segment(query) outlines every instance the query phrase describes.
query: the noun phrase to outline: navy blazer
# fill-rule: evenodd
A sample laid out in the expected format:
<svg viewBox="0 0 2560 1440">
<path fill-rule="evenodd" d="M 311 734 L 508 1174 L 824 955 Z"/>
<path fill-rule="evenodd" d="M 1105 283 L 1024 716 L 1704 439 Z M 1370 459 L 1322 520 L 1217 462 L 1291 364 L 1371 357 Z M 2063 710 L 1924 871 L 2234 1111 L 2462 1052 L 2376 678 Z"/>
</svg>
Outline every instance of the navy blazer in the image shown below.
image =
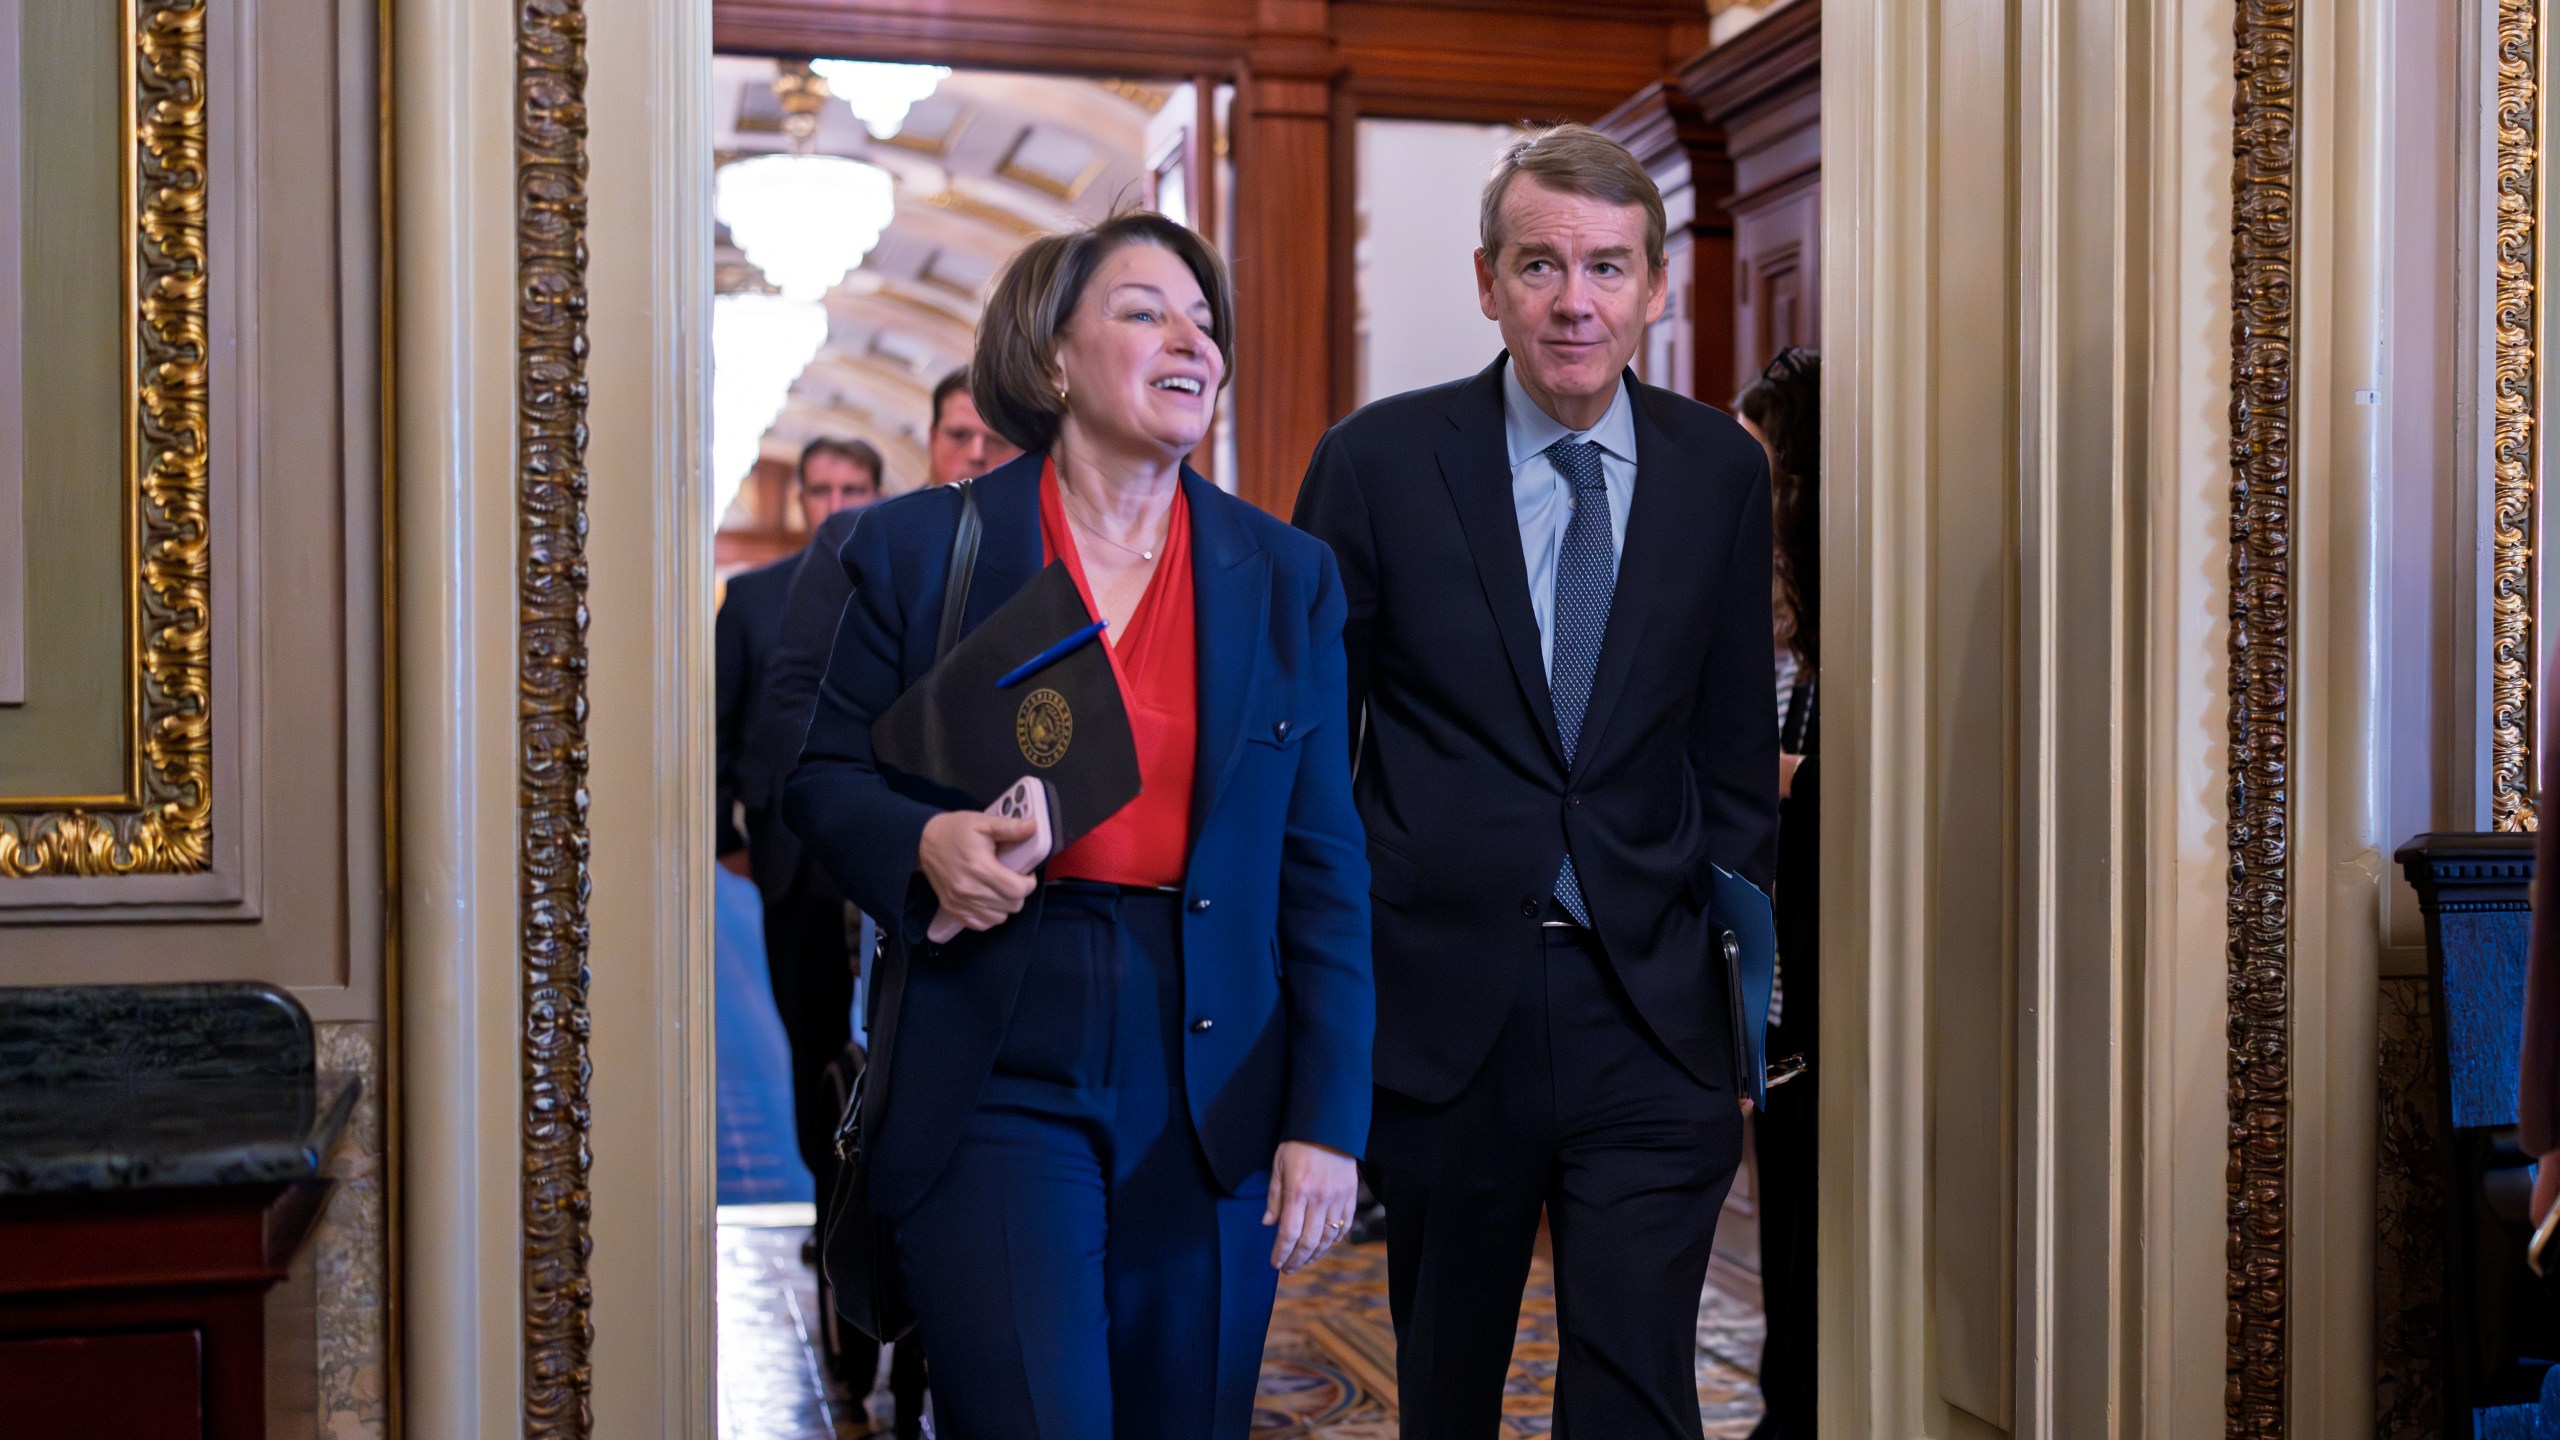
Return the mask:
<svg viewBox="0 0 2560 1440">
<path fill-rule="evenodd" d="M 751 843 L 737 828 L 736 806 L 744 794 L 739 771 L 750 717 L 765 683 L 765 673 L 780 637 L 792 573 L 801 557 L 797 552 L 780 560 L 732 576 L 715 619 L 716 850 L 723 856 Z"/>
<path fill-rule="evenodd" d="M 1378 1083 L 1431 1104 L 1456 1096 L 1489 1054 L 1514 994 L 1518 967 L 1532 962 L 1567 844 L 1601 944 L 1648 1027 L 1699 1082 L 1722 1089 L 1734 1082 L 1734 1019 L 1706 913 L 1717 865 L 1768 889 L 1775 863 L 1778 765 L 1771 585 L 1771 498 L 1764 451 L 1729 415 L 1627 376 L 1636 422 L 1637 474 L 1611 608 L 1572 765 L 1565 764 L 1528 587 L 1505 432 L 1502 358 L 1471 379 L 1377 401 L 1335 426 L 1319 444 L 1298 499 L 1297 521 L 1337 552 L 1346 590 L 1351 713 L 1366 720 L 1357 787 L 1373 868 L 1379 1009 Z"/>
<path fill-rule="evenodd" d="M 1369 1129 L 1374 1011 L 1364 842 L 1350 787 L 1342 582 L 1326 547 L 1185 471 L 1181 481 L 1190 510 L 1198 663 L 1199 725 L 1191 852 L 1182 889 L 1183 1087 L 1197 1136 L 1216 1180 L 1232 1192 L 1268 1168 L 1277 1143 L 1297 1139 L 1360 1155 Z M 940 1174 L 997 1056 L 1042 919 L 1038 895 L 1007 924 L 935 947 L 923 940 L 936 901 L 917 864 L 924 824 L 962 798 L 874 765 L 871 722 L 932 666 L 959 496 L 946 486 L 885 501 L 866 510 L 840 553 L 852 586 L 798 767 L 785 786 L 785 817 L 851 899 L 875 919 L 901 925 L 913 948 L 884 1118 L 869 1174 L 874 1208 L 894 1220 L 914 1209 Z M 974 629 L 1043 567 L 1038 494 L 1044 456 L 1029 453 L 974 482 L 985 529 L 963 620 Z"/>
</svg>

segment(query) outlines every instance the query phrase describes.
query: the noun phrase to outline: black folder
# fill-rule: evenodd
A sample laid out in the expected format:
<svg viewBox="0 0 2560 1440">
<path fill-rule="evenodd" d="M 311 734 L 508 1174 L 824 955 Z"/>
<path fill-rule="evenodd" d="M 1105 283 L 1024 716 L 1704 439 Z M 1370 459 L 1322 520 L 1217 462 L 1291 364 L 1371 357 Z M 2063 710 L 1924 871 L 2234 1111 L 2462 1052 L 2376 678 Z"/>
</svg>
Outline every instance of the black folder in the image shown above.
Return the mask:
<svg viewBox="0 0 2560 1440">
<path fill-rule="evenodd" d="M 890 769 L 960 793 L 973 808 L 984 808 L 1026 774 L 1048 781 L 1057 804 L 1055 854 L 1106 820 L 1141 792 L 1141 779 L 1130 723 L 1108 653 L 1100 636 L 1004 689 L 996 682 L 1093 621 L 1064 563 L 1052 562 L 963 640 L 876 720 L 871 733 L 875 758 Z"/>
</svg>

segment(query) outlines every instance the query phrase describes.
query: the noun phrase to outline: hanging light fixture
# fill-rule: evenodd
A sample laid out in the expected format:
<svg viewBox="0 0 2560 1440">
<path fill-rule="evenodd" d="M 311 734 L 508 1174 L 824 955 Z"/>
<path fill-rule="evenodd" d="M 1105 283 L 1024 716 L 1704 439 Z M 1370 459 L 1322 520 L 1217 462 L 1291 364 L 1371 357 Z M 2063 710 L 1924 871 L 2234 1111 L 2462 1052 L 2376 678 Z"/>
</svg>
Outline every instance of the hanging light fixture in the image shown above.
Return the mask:
<svg viewBox="0 0 2560 1440">
<path fill-rule="evenodd" d="M 741 251 L 780 293 L 722 295 L 715 299 L 713 319 L 713 467 L 715 514 L 723 513 L 757 457 L 763 436 L 787 400 L 791 386 L 825 342 L 829 323 L 823 299 L 872 249 L 894 214 L 894 186 L 887 171 L 839 156 L 766 155 L 726 164 L 715 175 L 715 213 Z"/>
<path fill-rule="evenodd" d="M 876 139 L 888 139 L 898 133 L 911 106 L 932 94 L 942 79 L 951 73 L 948 67 L 820 58 L 810 63 L 810 69 L 821 78 L 834 97 L 842 99 Z"/>
<path fill-rule="evenodd" d="M 830 93 L 829 81 L 814 73 L 809 61 L 787 61 L 781 63 L 772 84 L 782 114 L 781 125 L 794 153 L 806 153 L 812 149 L 820 117 Z"/>
<path fill-rule="evenodd" d="M 894 214 L 894 187 L 888 172 L 856 160 L 820 155 L 766 155 L 724 165 L 715 176 L 715 211 L 743 252 L 786 297 L 817 301 L 867 255 Z"/>
</svg>

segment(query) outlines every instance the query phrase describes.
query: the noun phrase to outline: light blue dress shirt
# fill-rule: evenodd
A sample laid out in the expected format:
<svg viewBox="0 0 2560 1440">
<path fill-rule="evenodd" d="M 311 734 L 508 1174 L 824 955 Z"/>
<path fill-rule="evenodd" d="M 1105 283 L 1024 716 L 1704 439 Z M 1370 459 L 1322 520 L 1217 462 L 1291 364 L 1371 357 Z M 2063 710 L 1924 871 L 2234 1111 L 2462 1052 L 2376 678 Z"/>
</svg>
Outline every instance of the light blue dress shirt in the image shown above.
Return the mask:
<svg viewBox="0 0 2560 1440">
<path fill-rule="evenodd" d="M 1552 679 L 1554 589 L 1562 543 L 1574 510 L 1573 489 L 1544 452 L 1558 440 L 1569 439 L 1599 444 L 1614 550 L 1622 559 L 1629 511 L 1637 473 L 1637 449 L 1631 397 L 1622 378 L 1607 414 L 1588 431 L 1571 431 L 1540 408 L 1517 379 L 1515 364 L 1503 365 L 1506 443 L 1512 474 L 1512 494 L 1526 565 L 1529 591 L 1541 644 L 1542 664 Z"/>
</svg>

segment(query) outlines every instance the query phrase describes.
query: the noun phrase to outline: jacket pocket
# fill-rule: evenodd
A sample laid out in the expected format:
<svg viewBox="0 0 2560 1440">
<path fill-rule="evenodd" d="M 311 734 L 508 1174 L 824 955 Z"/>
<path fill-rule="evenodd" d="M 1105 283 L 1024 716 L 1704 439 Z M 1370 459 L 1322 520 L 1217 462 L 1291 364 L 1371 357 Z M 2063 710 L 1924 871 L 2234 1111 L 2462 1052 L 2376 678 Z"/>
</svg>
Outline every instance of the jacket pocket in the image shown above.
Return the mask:
<svg viewBox="0 0 2560 1440">
<path fill-rule="evenodd" d="M 1418 869 L 1410 859 L 1372 839 L 1368 848 L 1371 877 L 1370 893 L 1373 898 L 1391 905 L 1404 906 L 1412 903 L 1419 881 Z"/>
</svg>

